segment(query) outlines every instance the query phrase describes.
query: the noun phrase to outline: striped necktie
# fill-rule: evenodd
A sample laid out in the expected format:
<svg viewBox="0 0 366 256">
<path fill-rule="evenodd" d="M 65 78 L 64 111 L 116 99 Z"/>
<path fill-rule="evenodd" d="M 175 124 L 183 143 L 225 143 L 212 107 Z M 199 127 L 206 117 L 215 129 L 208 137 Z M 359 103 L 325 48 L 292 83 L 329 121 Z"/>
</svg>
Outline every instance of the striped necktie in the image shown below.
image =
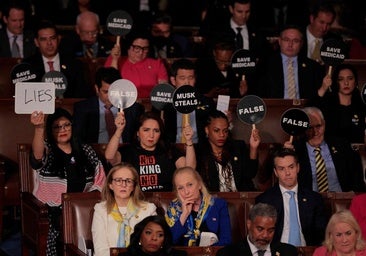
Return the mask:
<svg viewBox="0 0 366 256">
<path fill-rule="evenodd" d="M 320 47 L 321 43 L 319 39 L 315 39 L 314 48 L 312 53 L 311 58 L 312 59 L 318 62 L 321 62 L 320 53 Z"/>
<path fill-rule="evenodd" d="M 318 187 L 318 192 L 324 192 L 328 191 L 328 185 L 327 174 L 324 160 L 321 154 L 321 149 L 322 148 L 318 147 L 314 149 L 315 154 L 316 170 L 316 175 Z"/>
<path fill-rule="evenodd" d="M 17 36 L 15 35 L 14 34 L 13 39 L 11 50 L 11 53 L 13 58 L 18 58 L 22 57 L 20 55 L 19 47 L 16 41 L 17 40 Z"/>
<path fill-rule="evenodd" d="M 296 99 L 296 92 L 295 77 L 293 64 L 293 60 L 292 58 L 288 58 L 287 61 L 287 74 L 288 92 L 288 98 L 291 99 Z"/>
</svg>

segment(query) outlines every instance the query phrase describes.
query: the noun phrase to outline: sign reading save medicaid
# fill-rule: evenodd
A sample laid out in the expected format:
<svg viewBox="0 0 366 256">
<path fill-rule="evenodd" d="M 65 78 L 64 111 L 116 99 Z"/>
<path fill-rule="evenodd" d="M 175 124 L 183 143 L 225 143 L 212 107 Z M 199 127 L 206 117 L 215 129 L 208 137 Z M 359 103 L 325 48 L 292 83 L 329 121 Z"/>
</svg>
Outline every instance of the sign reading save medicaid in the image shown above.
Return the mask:
<svg viewBox="0 0 366 256">
<path fill-rule="evenodd" d="M 135 103 L 136 100 L 138 95 L 136 87 L 130 80 L 124 79 L 118 79 L 111 84 L 109 89 L 108 92 L 108 96 L 109 100 L 112 104 L 114 106 L 120 109 L 125 109 L 131 106 Z"/>
<path fill-rule="evenodd" d="M 264 101 L 259 97 L 254 95 L 247 95 L 240 99 L 237 105 L 237 115 L 239 119 L 240 120 L 245 123 L 253 125 L 253 124 L 257 124 L 263 120 L 266 114 L 266 105 Z"/>
<path fill-rule="evenodd" d="M 30 82 L 20 82 L 15 85 L 15 113 L 20 114 L 30 114 L 34 111 L 41 111 L 46 114 L 50 114 L 54 113 L 55 105 L 55 83 Z"/>
<path fill-rule="evenodd" d="M 309 118 L 308 116 L 302 109 L 298 108 L 293 108 L 286 110 L 283 114 L 281 118 L 281 126 L 284 131 L 288 134 L 292 136 L 294 136 L 299 135 L 303 133 L 308 129 L 310 125 L 309 122 Z"/>
<path fill-rule="evenodd" d="M 173 94 L 175 89 L 172 85 L 168 84 L 159 84 L 155 86 L 154 86 L 150 94 L 150 99 L 152 106 L 156 108 L 158 110 L 163 110 L 166 105 L 168 104 L 172 104 L 173 100 Z"/>
<path fill-rule="evenodd" d="M 133 21 L 131 17 L 126 11 L 121 10 L 118 10 L 111 12 L 108 17 L 106 22 L 106 26 L 109 32 L 114 35 L 119 36 L 127 35 L 130 31 L 131 30 L 133 25 Z"/>
<path fill-rule="evenodd" d="M 331 39 L 327 39 L 322 45 L 320 49 L 320 56 L 323 62 L 328 65 L 330 66 L 334 66 L 342 63 L 346 57 L 346 47 L 345 43 L 341 40 Z"/>
<path fill-rule="evenodd" d="M 12 84 L 15 86 L 17 83 L 22 82 L 32 82 L 36 81 L 37 77 L 37 76 L 33 69 L 31 65 L 27 63 L 21 63 L 14 66 L 11 71 L 11 75 Z"/>
<path fill-rule="evenodd" d="M 178 88 L 174 91 L 173 98 L 173 105 L 176 110 L 181 113 L 186 114 L 193 112 L 199 104 L 199 100 L 197 98 L 197 93 L 196 89 L 192 86 L 188 85 L 183 85 Z"/>
<path fill-rule="evenodd" d="M 256 63 L 255 57 L 253 56 L 249 50 L 241 49 L 240 49 L 235 52 L 234 53 L 231 60 L 231 66 L 236 75 L 239 76 L 249 73 L 253 72 L 255 71 Z"/>
</svg>

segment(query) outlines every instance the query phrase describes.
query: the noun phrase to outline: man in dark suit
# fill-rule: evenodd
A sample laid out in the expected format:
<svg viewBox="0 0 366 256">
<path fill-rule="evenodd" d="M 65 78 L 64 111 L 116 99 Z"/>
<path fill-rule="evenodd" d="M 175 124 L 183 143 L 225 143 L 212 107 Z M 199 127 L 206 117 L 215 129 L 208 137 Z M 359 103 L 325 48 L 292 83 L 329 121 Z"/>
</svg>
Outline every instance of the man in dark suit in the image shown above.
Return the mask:
<svg viewBox="0 0 366 256">
<path fill-rule="evenodd" d="M 118 109 L 111 104 L 108 97 L 108 92 L 111 84 L 115 81 L 121 78 L 119 71 L 111 67 L 100 67 L 96 73 L 95 90 L 97 95 L 76 103 L 74 105 L 73 128 L 79 139 L 85 143 L 108 143 L 110 138 L 108 133 L 107 124 L 105 117 L 105 105 L 110 108 L 114 116 L 118 113 Z M 122 138 L 121 143 L 130 143 L 135 136 L 138 126 L 138 122 L 140 115 L 144 112 L 144 108 L 140 103 L 135 103 L 128 108 L 123 110 L 125 117 L 128 121 L 121 137 Z"/>
<path fill-rule="evenodd" d="M 342 192 L 346 192 L 350 191 L 361 192 L 365 191 L 365 185 L 363 177 L 363 173 L 361 160 L 357 152 L 353 151 L 349 142 L 342 138 L 329 136 L 325 137 L 325 132 L 326 124 L 321 110 L 315 107 L 307 107 L 303 109 L 309 117 L 310 121 L 310 127 L 306 134 L 306 138 L 295 141 L 292 146 L 291 142 L 286 142 L 284 146 L 288 148 L 294 148 L 299 156 L 300 171 L 299 174 L 299 185 L 315 191 L 319 191 L 318 184 L 316 177 L 316 157 L 315 148 L 320 147 L 322 158 L 324 159 L 329 191 Z"/>
<path fill-rule="evenodd" d="M 63 37 L 60 44 L 60 52 L 64 53 L 72 57 L 84 57 L 89 58 L 104 57 L 108 57 L 113 46 L 113 42 L 109 41 L 107 38 L 100 34 L 100 23 L 98 14 L 93 12 L 87 11 L 78 15 L 76 21 L 75 33 L 72 33 L 68 36 Z"/>
<path fill-rule="evenodd" d="M 317 62 L 299 54 L 301 48 L 303 43 L 303 35 L 300 28 L 294 25 L 287 25 L 281 30 L 278 40 L 280 50 L 267 57 L 265 61 L 260 63 L 257 65 L 258 79 L 258 88 L 256 94 L 263 98 L 301 99 L 308 99 L 316 96 L 318 89 L 322 84 L 322 80 L 325 75 L 324 68 Z M 288 64 L 288 61 L 292 61 L 291 67 L 292 67 L 294 80 L 295 94 L 291 95 L 289 92 L 290 84 Z"/>
<path fill-rule="evenodd" d="M 79 60 L 63 55 L 58 52 L 60 37 L 54 24 L 49 21 L 43 21 L 39 23 L 36 33 L 35 43 L 39 50 L 36 54 L 22 60 L 25 63 L 29 63 L 32 67 L 36 75 L 36 81 L 41 81 L 44 74 L 50 71 L 58 71 L 63 73 L 67 80 L 67 88 L 60 88 L 64 90 L 63 98 L 85 98 L 93 95 L 93 91 L 91 87 L 88 87 L 85 81 L 84 73 L 82 64 Z"/>
<path fill-rule="evenodd" d="M 293 256 L 298 255 L 296 247 L 287 243 L 275 242 L 273 240 L 277 217 L 277 211 L 271 204 L 257 203 L 250 210 L 247 222 L 248 234 L 247 239 L 238 243 L 228 245 L 218 250 L 215 256 L 224 256 L 241 255 L 250 256 L 248 255 L 257 256 L 276 256 L 280 255 Z"/>
<path fill-rule="evenodd" d="M 5 24 L 5 28 L 0 31 L 0 57 L 8 57 L 21 58 L 28 57 L 34 54 L 36 47 L 34 43 L 34 36 L 32 31 L 24 29 L 25 17 L 25 9 L 23 5 L 18 2 L 12 1 L 7 4 L 3 14 L 3 20 Z"/>
<path fill-rule="evenodd" d="M 189 113 L 190 124 L 194 130 L 193 143 L 197 143 L 200 139 L 205 137 L 204 127 L 207 116 L 211 109 L 213 109 L 215 105 L 213 100 L 202 95 L 198 95 L 199 103 L 195 110 Z M 178 59 L 172 64 L 170 78 L 171 84 L 177 88 L 181 86 L 186 85 L 195 86 L 196 80 L 195 67 L 194 63 L 190 60 L 186 59 Z M 164 110 L 164 114 L 163 114 L 166 133 L 166 137 L 168 141 L 174 143 L 179 143 L 183 141 L 181 141 L 182 123 L 182 114 L 176 111 L 174 107 L 170 103 Z"/>
<path fill-rule="evenodd" d="M 278 241 L 295 243 L 291 239 L 295 236 L 290 234 L 292 229 L 292 225 L 297 225 L 298 229 L 297 233 L 298 239 L 296 246 L 319 246 L 324 239 L 324 234 L 327 223 L 327 219 L 324 208 L 325 204 L 320 194 L 309 189 L 301 187 L 298 183 L 298 174 L 300 170 L 297 155 L 294 150 L 286 148 L 281 148 L 274 152 L 273 158 L 274 168 L 274 173 L 278 179 L 278 183 L 258 196 L 255 203 L 267 203 L 272 205 L 277 209 L 278 217 L 273 241 L 278 242 Z M 291 194 L 295 197 L 296 216 L 297 221 L 290 221 L 291 217 Z"/>
</svg>

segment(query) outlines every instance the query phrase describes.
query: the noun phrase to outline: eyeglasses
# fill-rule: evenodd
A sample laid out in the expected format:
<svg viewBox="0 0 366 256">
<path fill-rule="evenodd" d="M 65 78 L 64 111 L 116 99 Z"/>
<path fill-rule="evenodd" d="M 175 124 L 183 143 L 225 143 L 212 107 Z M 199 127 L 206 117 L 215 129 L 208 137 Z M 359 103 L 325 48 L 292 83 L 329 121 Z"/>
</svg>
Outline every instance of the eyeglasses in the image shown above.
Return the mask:
<svg viewBox="0 0 366 256">
<path fill-rule="evenodd" d="M 136 45 L 131 45 L 133 51 L 137 53 L 146 52 L 149 50 L 149 46 L 143 47 Z"/>
<path fill-rule="evenodd" d="M 290 42 L 294 44 L 298 44 L 303 40 L 299 39 L 292 39 L 285 37 L 286 38 L 281 38 L 281 40 L 287 43 L 291 43 Z"/>
<path fill-rule="evenodd" d="M 98 33 L 98 31 L 80 31 L 80 33 L 86 36 L 97 37 Z"/>
<path fill-rule="evenodd" d="M 72 123 L 66 123 L 62 125 L 56 125 L 51 128 L 56 132 L 60 132 L 62 130 L 69 131 L 71 129 Z"/>
<path fill-rule="evenodd" d="M 133 186 L 135 182 L 134 180 L 129 178 L 125 179 L 121 178 L 115 178 L 111 180 L 115 183 L 114 184 L 119 186 L 124 185 L 129 187 Z"/>
</svg>

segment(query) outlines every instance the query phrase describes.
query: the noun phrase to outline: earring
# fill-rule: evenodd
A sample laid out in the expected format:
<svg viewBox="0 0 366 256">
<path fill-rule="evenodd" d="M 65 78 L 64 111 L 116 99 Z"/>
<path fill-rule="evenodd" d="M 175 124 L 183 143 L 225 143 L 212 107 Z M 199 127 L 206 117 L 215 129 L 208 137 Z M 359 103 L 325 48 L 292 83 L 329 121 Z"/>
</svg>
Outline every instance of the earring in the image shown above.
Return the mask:
<svg viewBox="0 0 366 256">
<path fill-rule="evenodd" d="M 137 243 L 141 246 L 141 242 Z"/>
</svg>

